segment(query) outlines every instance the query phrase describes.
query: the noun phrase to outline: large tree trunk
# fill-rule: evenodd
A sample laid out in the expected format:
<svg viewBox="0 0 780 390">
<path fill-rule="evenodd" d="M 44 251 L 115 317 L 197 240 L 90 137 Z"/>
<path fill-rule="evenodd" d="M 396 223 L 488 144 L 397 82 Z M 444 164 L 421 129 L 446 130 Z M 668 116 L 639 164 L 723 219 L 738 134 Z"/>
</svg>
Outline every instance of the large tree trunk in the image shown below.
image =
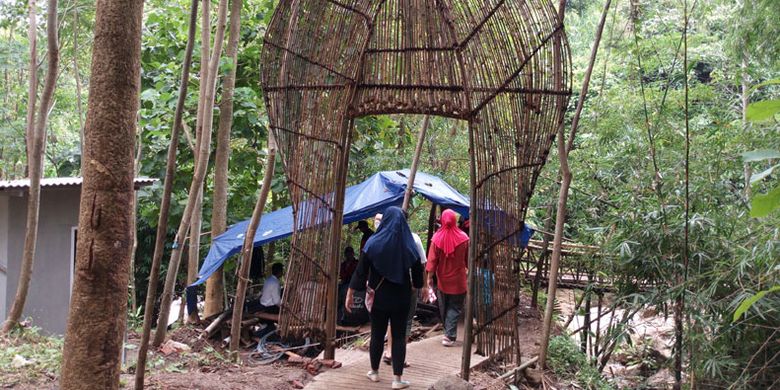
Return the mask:
<svg viewBox="0 0 780 390">
<path fill-rule="evenodd" d="M 240 17 L 243 0 L 233 0 L 231 4 L 230 27 L 226 56 L 232 61 L 231 71 L 224 77 L 217 136 L 215 164 L 214 188 L 211 227 L 212 240 L 225 231 L 227 222 L 228 172 L 230 152 L 230 132 L 232 127 L 233 107 L 233 97 L 237 65 L 237 54 L 240 35 Z M 222 266 L 206 282 L 204 318 L 220 313 L 225 309 L 223 304 L 224 278 Z"/>
<path fill-rule="evenodd" d="M 213 103 L 217 69 L 225 31 L 227 8 L 227 0 L 220 0 L 218 15 L 218 22 L 212 54 L 209 65 L 210 78 L 207 82 L 206 97 L 207 104 L 204 110 L 203 130 L 199 142 L 198 160 L 196 165 L 196 169 L 190 189 L 189 198 L 178 230 L 174 241 L 163 293 L 161 299 L 160 310 L 157 328 L 153 342 L 154 347 L 161 345 L 167 332 L 167 319 L 170 309 L 177 272 L 182 254 L 183 240 L 189 229 L 191 219 L 187 217 L 192 214 L 197 199 L 202 189 L 207 170 L 211 143 Z"/>
<path fill-rule="evenodd" d="M 97 0 L 96 16 L 87 118 L 85 130 L 86 139 L 79 221 L 79 244 L 77 248 L 75 275 L 64 347 L 60 383 L 61 389 L 118 389 L 121 366 L 120 359 L 126 322 L 129 263 L 132 241 L 133 167 L 133 148 L 136 129 L 140 87 L 140 64 L 143 0 Z"/>
<path fill-rule="evenodd" d="M 145 370 L 145 366 L 151 329 L 153 310 L 158 284 L 160 264 L 164 250 L 164 244 L 167 233 L 168 221 L 173 183 L 176 166 L 176 160 L 177 148 L 182 127 L 182 116 L 188 88 L 190 68 L 194 46 L 197 20 L 197 10 L 199 0 L 192 0 L 190 10 L 190 16 L 188 32 L 188 36 L 182 68 L 182 72 L 170 141 L 167 155 L 166 170 L 156 235 L 155 244 L 150 272 L 144 309 L 144 318 L 142 336 L 139 346 L 138 360 L 136 365 L 135 388 L 139 390 L 143 389 Z"/>
<path fill-rule="evenodd" d="M 604 27 L 612 0 L 607 0 L 605 4 L 592 46 L 588 67 L 585 74 L 576 109 L 572 120 L 568 143 L 566 140 L 564 126 L 560 126 L 557 137 L 561 176 L 561 184 L 556 214 L 555 234 L 553 238 L 553 251 L 550 263 L 547 298 L 543 326 L 539 360 L 540 366 L 544 368 L 551 333 L 552 321 L 552 315 L 557 286 L 557 277 L 561 256 L 564 226 L 566 218 L 568 193 L 573 176 L 568 164 L 568 156 L 572 149 L 583 107 L 588 90 Z M 563 7 L 561 7 L 560 21 L 563 22 Z"/>
<path fill-rule="evenodd" d="M 32 154 L 28 154 L 28 165 L 30 182 L 24 247 L 19 280 L 14 301 L 9 312 L 1 333 L 7 333 L 17 324 L 22 315 L 30 283 L 36 247 L 39 217 L 40 197 L 40 184 L 42 173 L 48 114 L 57 78 L 59 61 L 59 52 L 57 30 L 57 0 L 48 0 L 47 33 L 48 67 L 37 120 L 35 124 L 32 140 Z M 34 23 L 34 5 L 31 1 L 30 8 L 30 15 L 31 23 Z M 31 68 L 36 66 L 31 62 Z M 32 117 L 28 112 L 28 118 Z"/>
</svg>

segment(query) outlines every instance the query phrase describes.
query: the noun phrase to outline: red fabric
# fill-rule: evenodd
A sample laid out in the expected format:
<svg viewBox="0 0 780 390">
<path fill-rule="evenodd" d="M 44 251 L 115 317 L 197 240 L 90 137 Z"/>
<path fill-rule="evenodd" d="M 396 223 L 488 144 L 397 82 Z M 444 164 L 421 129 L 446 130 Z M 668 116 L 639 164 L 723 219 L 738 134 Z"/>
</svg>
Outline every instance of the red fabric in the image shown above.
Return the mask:
<svg viewBox="0 0 780 390">
<path fill-rule="evenodd" d="M 433 244 L 442 249 L 445 255 L 449 256 L 453 254 L 456 247 L 463 243 L 468 241 L 469 237 L 461 230 L 457 226 L 457 217 L 455 212 L 451 210 L 446 210 L 442 213 L 441 220 L 442 227 L 434 234 L 432 240 Z"/>
<path fill-rule="evenodd" d="M 437 286 L 441 292 L 452 295 L 463 294 L 467 292 L 468 241 L 465 241 L 456 247 L 451 255 L 447 256 L 441 248 L 436 245 L 431 245 L 428 256 L 428 260 L 426 264 L 426 271 L 435 273 L 438 281 Z"/>
</svg>

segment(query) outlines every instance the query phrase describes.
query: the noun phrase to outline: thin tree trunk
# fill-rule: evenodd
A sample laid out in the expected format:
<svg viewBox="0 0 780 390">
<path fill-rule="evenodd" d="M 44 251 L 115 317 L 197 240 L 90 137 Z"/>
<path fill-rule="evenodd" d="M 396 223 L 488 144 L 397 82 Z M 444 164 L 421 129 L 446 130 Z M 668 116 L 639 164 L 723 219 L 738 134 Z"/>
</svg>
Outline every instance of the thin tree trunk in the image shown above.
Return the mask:
<svg viewBox="0 0 780 390">
<path fill-rule="evenodd" d="M 748 72 L 747 74 L 748 66 L 747 58 L 748 54 L 747 51 L 743 51 L 741 70 L 741 98 L 742 120 L 743 130 L 746 134 L 749 129 L 749 123 L 747 120 L 747 108 L 749 101 L 749 93 Z M 752 174 L 752 165 L 748 162 L 744 162 L 744 196 L 746 200 L 749 200 L 751 196 L 751 185 L 750 181 Z"/>
<path fill-rule="evenodd" d="M 276 143 L 272 133 L 269 132 L 269 140 L 268 151 L 262 188 L 246 233 L 242 249 L 242 257 L 238 277 L 235 303 L 233 309 L 231 324 L 230 349 L 237 358 L 240 335 L 241 321 L 243 314 L 243 302 L 245 300 L 252 255 L 254 244 L 254 238 L 260 222 L 270 188 L 275 166 L 276 148 Z"/>
<path fill-rule="evenodd" d="M 64 346 L 60 382 L 61 389 L 118 389 L 121 369 L 120 359 L 126 322 L 128 280 L 131 240 L 133 189 L 133 147 L 136 130 L 140 88 L 140 65 L 143 0 L 98 0 L 96 4 L 96 16 L 86 131 L 84 178 L 81 195 L 76 269 Z"/>
<path fill-rule="evenodd" d="M 151 330 L 154 303 L 156 299 L 157 287 L 159 276 L 160 264 L 164 250 L 164 245 L 167 232 L 171 197 L 176 164 L 177 148 L 182 127 L 182 116 L 188 88 L 190 67 L 194 48 L 197 19 L 198 0 L 192 0 L 190 8 L 190 15 L 188 31 L 188 36 L 182 68 L 182 72 L 170 141 L 167 155 L 166 170 L 163 186 L 163 190 L 156 234 L 155 245 L 150 272 L 144 309 L 144 319 L 142 335 L 136 367 L 135 386 L 136 390 L 142 390 L 144 386 L 145 367 Z"/>
<path fill-rule="evenodd" d="M 236 76 L 238 44 L 240 36 L 240 19 L 243 0 L 233 0 L 231 4 L 230 19 L 230 28 L 226 56 L 232 61 L 232 67 L 224 79 L 222 92 L 217 139 L 215 163 L 214 188 L 211 226 L 212 232 L 212 241 L 226 230 L 227 218 L 228 174 L 230 151 L 230 134 L 232 126 L 233 108 L 233 96 Z M 223 303 L 224 277 L 222 266 L 206 281 L 205 305 L 204 314 L 205 318 L 224 311 Z"/>
<path fill-rule="evenodd" d="M 188 260 L 186 269 L 187 271 L 186 285 L 188 286 L 197 280 L 198 267 L 200 252 L 200 242 L 202 223 L 203 195 L 203 185 L 199 190 L 191 217 L 191 225 L 189 231 L 189 247 L 187 255 Z M 198 322 L 199 318 L 197 311 L 192 313 L 188 313 L 187 320 L 188 323 L 194 323 Z M 180 319 L 183 319 L 184 307 L 182 305 Z"/>
<path fill-rule="evenodd" d="M 137 192 L 134 191 L 133 196 L 132 216 L 131 219 L 132 224 L 131 231 L 133 236 L 133 240 L 131 254 L 129 278 L 129 287 L 130 305 L 131 313 L 135 314 L 137 310 L 137 304 L 135 276 L 135 263 L 138 244 L 137 229 L 137 213 L 138 199 Z M 134 166 L 134 177 L 139 176 L 141 168 L 142 146 L 142 135 L 141 130 L 139 130 L 137 140 L 137 148 L 133 166 Z"/>
<path fill-rule="evenodd" d="M 210 75 L 207 86 L 206 93 L 207 106 L 203 113 L 203 130 L 200 138 L 198 155 L 202 157 L 198 159 L 195 172 L 191 186 L 188 201 L 174 242 L 160 306 L 158 325 L 153 343 L 154 346 L 159 346 L 164 341 L 167 330 L 166 319 L 169 313 L 179 264 L 182 256 L 181 249 L 185 235 L 189 229 L 190 219 L 186 217 L 191 215 L 195 206 L 195 202 L 201 191 L 208 166 L 213 121 L 211 119 L 212 115 L 216 77 L 225 29 L 227 9 L 227 0 L 220 0 L 218 15 L 218 23 L 215 37 L 213 53 L 210 59 L 209 68 Z"/>
<path fill-rule="evenodd" d="M 74 79 L 76 87 L 76 93 L 77 111 L 79 124 L 80 146 L 80 150 L 83 154 L 84 140 L 84 125 L 82 101 L 81 80 L 78 65 L 78 24 L 79 20 L 77 6 L 74 10 L 74 14 L 73 55 L 73 63 Z"/>
<path fill-rule="evenodd" d="M 14 300 L 1 333 L 7 333 L 17 324 L 22 315 L 30 283 L 36 247 L 39 217 L 40 199 L 40 184 L 42 173 L 48 114 L 56 84 L 59 61 L 59 52 L 57 30 L 57 0 L 49 0 L 48 4 L 47 25 L 47 33 L 48 65 L 38 116 L 34 129 L 32 152 L 28 157 L 28 163 L 30 179 L 24 249 L 21 266 L 19 282 Z M 34 5 L 31 1 L 30 10 L 31 14 L 30 19 L 34 22 Z"/>
<path fill-rule="evenodd" d="M 557 279 L 562 248 L 568 193 L 573 176 L 568 164 L 568 154 L 572 149 L 583 107 L 601 40 L 602 34 L 612 0 L 607 0 L 605 4 L 593 43 L 589 63 L 585 75 L 576 110 L 572 120 L 568 143 L 566 141 L 563 124 L 559 128 L 557 140 L 561 174 L 561 184 L 556 215 L 555 235 L 553 239 L 553 250 L 549 273 L 547 298 L 539 357 L 540 367 L 545 367 L 547 351 L 551 332 L 553 311 L 557 285 Z M 563 13 L 561 8 L 560 20 L 563 21 Z"/>
<path fill-rule="evenodd" d="M 543 233 L 543 241 L 540 255 L 536 267 L 536 274 L 535 272 L 532 288 L 531 308 L 536 308 L 538 305 L 538 294 L 543 273 L 548 256 L 549 258 L 548 251 L 550 238 L 549 234 Z M 549 232 L 552 228 L 552 206 L 550 203 L 546 210 L 545 223 L 544 228 L 545 232 Z"/>
<path fill-rule="evenodd" d="M 37 51 L 37 22 L 35 0 L 28 0 L 28 14 L 29 18 L 28 35 L 28 40 L 30 48 L 29 77 L 27 112 L 27 122 L 25 138 L 26 150 L 26 155 L 28 159 L 28 163 L 25 167 L 25 176 L 29 176 L 29 170 L 30 164 L 29 159 L 33 154 L 34 139 L 36 114 L 35 114 L 37 95 L 38 82 L 37 73 L 38 68 Z"/>
<path fill-rule="evenodd" d="M 409 175 L 402 205 L 402 211 L 407 212 L 413 190 L 413 186 L 417 171 L 422 148 L 430 122 L 430 116 L 426 115 L 423 122 L 418 138 Z"/>
<path fill-rule="evenodd" d="M 210 13 L 210 0 L 204 0 L 202 9 L 201 30 L 201 51 L 199 97 L 196 122 L 195 147 L 193 152 L 196 171 L 204 156 L 200 152 L 200 143 L 202 142 L 203 124 L 206 119 L 205 111 L 207 106 L 207 91 L 211 74 L 209 65 L 211 57 L 210 50 L 211 18 Z M 189 249 L 187 253 L 187 274 L 186 285 L 190 284 L 196 280 L 198 267 L 200 239 L 200 233 L 202 221 L 202 202 L 203 184 L 201 184 L 191 214 L 185 214 L 185 218 L 190 218 L 189 239 Z M 193 313 L 188 319 L 191 323 L 197 321 L 197 314 Z"/>
</svg>

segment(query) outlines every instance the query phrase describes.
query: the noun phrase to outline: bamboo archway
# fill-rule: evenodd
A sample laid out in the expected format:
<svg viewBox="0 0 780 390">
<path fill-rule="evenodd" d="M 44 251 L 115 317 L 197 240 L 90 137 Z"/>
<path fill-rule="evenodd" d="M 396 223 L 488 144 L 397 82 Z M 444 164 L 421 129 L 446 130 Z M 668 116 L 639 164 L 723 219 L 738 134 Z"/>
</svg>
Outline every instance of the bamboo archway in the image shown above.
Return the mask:
<svg viewBox="0 0 780 390">
<path fill-rule="evenodd" d="M 516 357 L 517 331 L 515 310 L 518 300 L 520 248 L 515 238 L 522 228 L 527 205 L 567 105 L 570 92 L 570 64 L 565 34 L 550 0 L 281 0 L 264 39 L 262 81 L 270 122 L 287 177 L 294 207 L 295 225 L 281 314 L 280 330 L 286 335 L 320 335 L 330 347 L 335 336 L 336 292 L 344 189 L 353 119 L 366 115 L 400 113 L 438 115 L 468 121 L 471 153 L 471 199 L 470 296 L 477 327 L 471 330 L 467 320 L 467 333 L 473 336 L 479 353 L 491 356 L 505 351 Z"/>
</svg>

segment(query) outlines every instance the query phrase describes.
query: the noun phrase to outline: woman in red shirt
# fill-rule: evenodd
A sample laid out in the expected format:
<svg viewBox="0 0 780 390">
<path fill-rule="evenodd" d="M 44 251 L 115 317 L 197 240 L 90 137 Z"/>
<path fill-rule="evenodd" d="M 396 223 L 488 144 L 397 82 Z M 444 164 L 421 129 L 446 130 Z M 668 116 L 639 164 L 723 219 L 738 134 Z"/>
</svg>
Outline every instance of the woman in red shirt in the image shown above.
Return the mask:
<svg viewBox="0 0 780 390">
<path fill-rule="evenodd" d="M 437 286 L 441 294 L 440 304 L 443 312 L 445 336 L 442 341 L 443 346 L 452 346 L 457 338 L 457 326 L 462 313 L 467 290 L 468 244 L 469 237 L 457 227 L 457 214 L 451 210 L 445 210 L 441 217 L 441 228 L 434 234 L 428 256 L 428 261 L 426 266 L 428 285 L 432 285 L 433 273 L 437 278 Z"/>
</svg>

